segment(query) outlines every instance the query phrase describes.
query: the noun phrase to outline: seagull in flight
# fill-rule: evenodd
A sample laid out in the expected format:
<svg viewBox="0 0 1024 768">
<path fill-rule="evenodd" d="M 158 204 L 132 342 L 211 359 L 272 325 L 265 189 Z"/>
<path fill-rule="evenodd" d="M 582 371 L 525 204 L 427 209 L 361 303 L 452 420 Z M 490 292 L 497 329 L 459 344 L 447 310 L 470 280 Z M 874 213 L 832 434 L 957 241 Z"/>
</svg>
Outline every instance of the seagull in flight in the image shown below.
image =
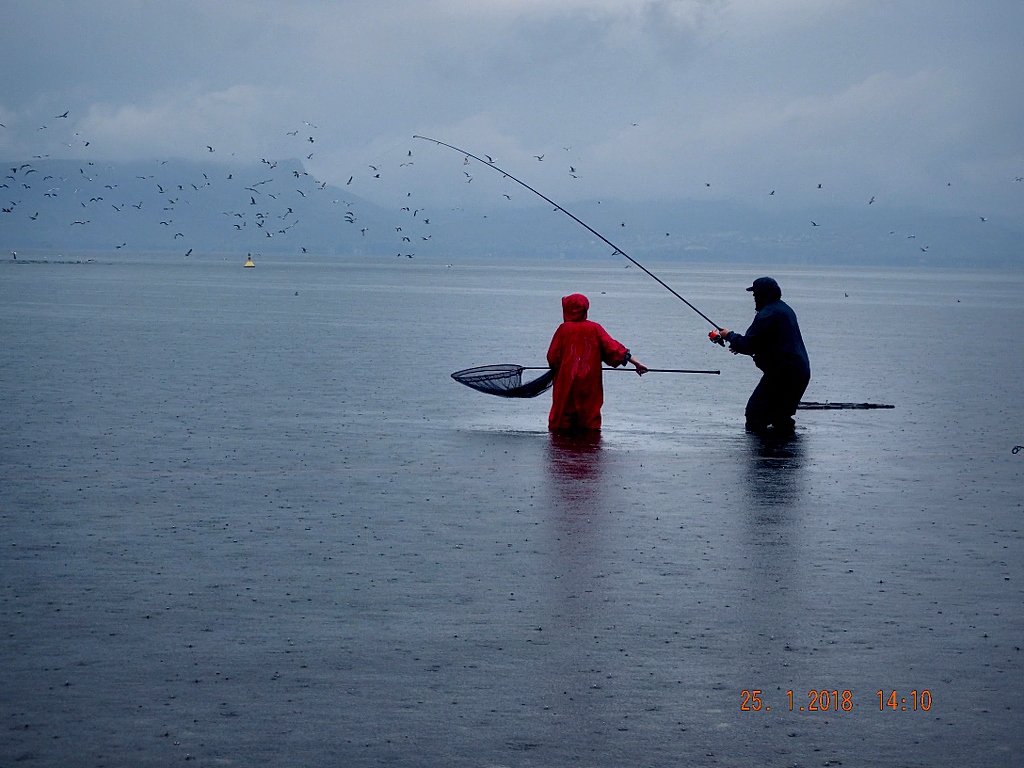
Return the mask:
<svg viewBox="0 0 1024 768">
<path fill-rule="evenodd" d="M 545 155 L 546 154 L 542 154 L 540 155 L 534 155 L 534 156 L 538 161 L 542 161 Z"/>
<path fill-rule="evenodd" d="M 55 119 L 67 118 L 69 114 L 69 110 L 63 113 L 63 114 L 55 116 L 54 120 Z"/>
</svg>

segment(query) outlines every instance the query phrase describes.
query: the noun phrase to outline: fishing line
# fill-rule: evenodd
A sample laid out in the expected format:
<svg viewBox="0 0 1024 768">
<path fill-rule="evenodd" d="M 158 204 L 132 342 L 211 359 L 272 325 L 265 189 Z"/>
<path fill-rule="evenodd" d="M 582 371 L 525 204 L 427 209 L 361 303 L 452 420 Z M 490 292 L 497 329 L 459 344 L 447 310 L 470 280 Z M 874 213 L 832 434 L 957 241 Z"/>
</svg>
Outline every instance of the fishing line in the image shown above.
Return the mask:
<svg viewBox="0 0 1024 768">
<path fill-rule="evenodd" d="M 501 173 L 535 194 L 575 221 L 615 250 L 613 255 L 617 254 L 623 256 L 675 296 L 719 331 L 724 329 L 717 324 L 657 276 L 601 234 L 566 209 L 537 190 L 496 165 L 458 147 L 429 137 L 414 135 L 413 139 L 422 139 L 453 150 L 465 156 L 470 157 L 487 166 Z"/>
</svg>

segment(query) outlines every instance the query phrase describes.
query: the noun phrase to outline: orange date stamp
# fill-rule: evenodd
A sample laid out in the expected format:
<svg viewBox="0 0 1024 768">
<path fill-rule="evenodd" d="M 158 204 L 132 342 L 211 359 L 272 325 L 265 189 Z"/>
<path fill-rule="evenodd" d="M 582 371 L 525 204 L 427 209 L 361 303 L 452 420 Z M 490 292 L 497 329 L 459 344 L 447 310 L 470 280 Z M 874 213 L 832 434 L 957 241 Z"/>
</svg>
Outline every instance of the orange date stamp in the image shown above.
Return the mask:
<svg viewBox="0 0 1024 768">
<path fill-rule="evenodd" d="M 851 712 L 854 708 L 854 693 L 848 689 L 811 689 L 807 691 L 807 702 L 803 703 L 802 695 L 790 690 L 786 691 L 784 700 L 776 707 L 777 711 L 822 712 Z M 914 689 L 904 695 L 895 690 L 878 690 L 876 694 L 878 701 L 878 711 L 904 712 L 909 711 L 929 711 L 932 706 L 932 695 L 928 689 L 918 690 Z M 772 708 L 760 689 L 746 689 L 741 692 L 740 710 L 747 712 L 769 712 Z"/>
</svg>

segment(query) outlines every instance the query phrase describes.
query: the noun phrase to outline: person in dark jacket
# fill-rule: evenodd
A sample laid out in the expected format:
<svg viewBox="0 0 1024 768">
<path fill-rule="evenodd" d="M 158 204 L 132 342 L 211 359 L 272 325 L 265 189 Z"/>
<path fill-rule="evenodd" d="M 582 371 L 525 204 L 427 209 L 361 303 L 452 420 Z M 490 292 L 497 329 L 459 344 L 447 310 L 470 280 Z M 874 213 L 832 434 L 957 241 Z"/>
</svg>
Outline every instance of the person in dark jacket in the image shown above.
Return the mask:
<svg viewBox="0 0 1024 768">
<path fill-rule="evenodd" d="M 789 436 L 794 430 L 793 416 L 810 379 L 810 365 L 795 313 L 781 298 L 782 292 L 777 282 L 771 277 L 759 277 L 746 290 L 753 293 L 756 316 L 744 335 L 725 329 L 711 334 L 712 340 L 717 341 L 719 335 L 734 354 L 745 354 L 753 356 L 754 363 L 764 374 L 746 404 L 746 430 L 763 435 Z"/>
</svg>

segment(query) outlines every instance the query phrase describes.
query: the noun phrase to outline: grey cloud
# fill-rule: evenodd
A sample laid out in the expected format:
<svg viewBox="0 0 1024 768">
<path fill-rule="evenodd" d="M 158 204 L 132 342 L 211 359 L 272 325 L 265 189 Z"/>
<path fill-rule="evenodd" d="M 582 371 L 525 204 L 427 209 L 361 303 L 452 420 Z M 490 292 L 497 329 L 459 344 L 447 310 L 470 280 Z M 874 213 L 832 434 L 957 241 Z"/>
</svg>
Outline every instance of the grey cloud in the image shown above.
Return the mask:
<svg viewBox="0 0 1024 768">
<path fill-rule="evenodd" d="M 92 151 L 118 157 L 196 156 L 209 142 L 246 160 L 295 150 L 284 134 L 305 119 L 318 125 L 316 168 L 325 178 L 344 181 L 355 163 L 418 132 L 436 131 L 519 163 L 569 146 L 588 172 L 582 185 L 542 167 L 526 166 L 569 196 L 673 197 L 702 193 L 704 176 L 719 178 L 718 194 L 755 198 L 766 184 L 797 190 L 821 177 L 850 190 L 851 202 L 873 188 L 903 203 L 934 207 L 991 205 L 1009 211 L 1020 205 L 1000 183 L 1024 172 L 1019 139 L 1024 127 L 1017 33 L 1024 25 L 1024 8 L 1018 3 L 997 1 L 967 5 L 947 0 L 926 4 L 792 0 L 769 4 L 745 0 L 551 0 L 547 2 L 192 2 L 16 2 L 0 34 L 0 67 L 17 74 L 0 85 L 0 152 L 6 155 L 46 152 L 69 157 L 82 150 L 73 133 L 92 134 Z M 943 178 L 961 185 L 962 199 L 955 203 L 934 188 Z M 46 137 L 37 124 L 70 107 L 68 123 L 48 126 Z M 804 204 L 795 191 L 789 203 Z"/>
</svg>

